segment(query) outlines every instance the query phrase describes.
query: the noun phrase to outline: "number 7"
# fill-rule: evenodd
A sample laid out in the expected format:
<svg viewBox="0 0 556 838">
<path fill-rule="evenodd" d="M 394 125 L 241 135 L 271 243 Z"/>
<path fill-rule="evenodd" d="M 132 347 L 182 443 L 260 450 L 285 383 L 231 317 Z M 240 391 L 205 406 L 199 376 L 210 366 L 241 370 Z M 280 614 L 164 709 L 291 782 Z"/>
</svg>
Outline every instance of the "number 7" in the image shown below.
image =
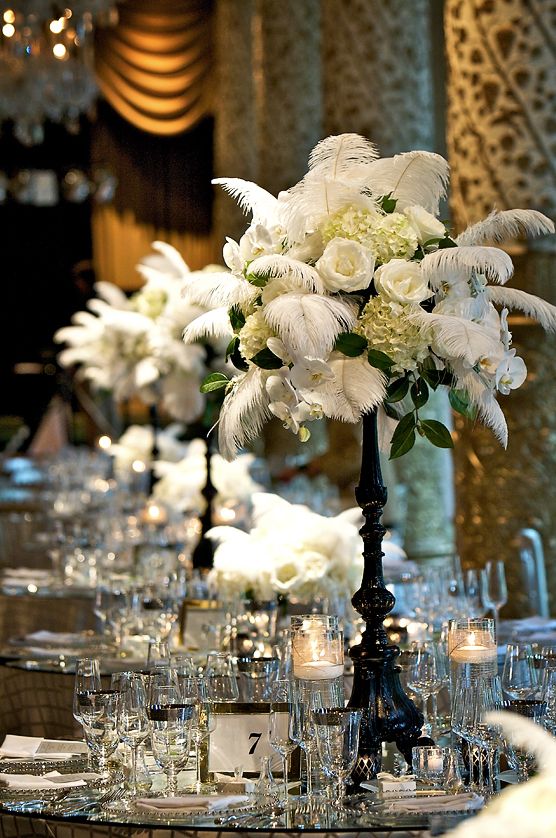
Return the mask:
<svg viewBox="0 0 556 838">
<path fill-rule="evenodd" d="M 255 751 L 258 744 L 262 736 L 262 733 L 258 733 L 254 732 L 249 735 L 249 740 L 254 739 L 256 740 L 251 746 L 249 750 L 249 754 L 252 755 Z"/>
</svg>

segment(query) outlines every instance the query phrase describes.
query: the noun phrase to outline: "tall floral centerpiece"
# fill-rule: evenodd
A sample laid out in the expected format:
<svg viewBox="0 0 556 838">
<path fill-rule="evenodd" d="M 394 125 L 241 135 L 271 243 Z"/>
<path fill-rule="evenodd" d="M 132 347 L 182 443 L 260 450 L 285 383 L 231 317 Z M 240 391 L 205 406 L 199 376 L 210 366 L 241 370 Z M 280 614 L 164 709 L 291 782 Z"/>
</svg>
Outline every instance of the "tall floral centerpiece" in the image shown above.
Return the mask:
<svg viewBox="0 0 556 838">
<path fill-rule="evenodd" d="M 276 198 L 255 184 L 236 179 L 217 179 L 252 215 L 252 222 L 239 242 L 227 240 L 223 256 L 231 272 L 185 278 L 185 295 L 191 302 L 211 309 L 184 330 L 186 343 L 208 335 L 228 337 L 228 354 L 239 372 L 230 380 L 220 372 L 207 377 L 203 390 L 226 388 L 218 425 L 219 450 L 228 459 L 257 435 L 270 416 L 276 416 L 303 442 L 310 436 L 310 423 L 323 417 L 363 423 L 362 469 L 356 496 L 366 520 L 362 528 L 364 568 L 361 586 L 351 600 L 367 624 L 360 644 L 351 649 L 355 674 L 350 705 L 365 709 L 356 776 L 360 779 L 378 770 L 382 741 L 395 741 L 408 760 L 423 718 L 401 688 L 395 662 L 399 649 L 389 645 L 382 622 L 395 603 L 383 580 L 381 543 L 384 532 L 380 519 L 386 498 L 378 457 L 377 435 L 389 440 L 391 458 L 411 450 L 418 433 L 439 447 L 452 447 L 451 433 L 440 422 L 420 416 L 431 390 L 446 387 L 453 408 L 490 426 L 502 445 L 507 445 L 507 427 L 498 399 L 523 384 L 526 366 L 511 345 L 507 310 L 517 307 L 549 329 L 556 330 L 556 308 L 526 292 L 504 288 L 514 269 L 509 254 L 490 243 L 521 235 L 553 234 L 555 225 L 541 213 L 530 210 L 496 211 L 455 238 L 437 216 L 448 179 L 448 163 L 438 155 L 418 150 L 381 160 L 374 145 L 359 135 L 347 134 L 323 139 L 310 155 L 308 172 L 302 180 Z"/>
</svg>

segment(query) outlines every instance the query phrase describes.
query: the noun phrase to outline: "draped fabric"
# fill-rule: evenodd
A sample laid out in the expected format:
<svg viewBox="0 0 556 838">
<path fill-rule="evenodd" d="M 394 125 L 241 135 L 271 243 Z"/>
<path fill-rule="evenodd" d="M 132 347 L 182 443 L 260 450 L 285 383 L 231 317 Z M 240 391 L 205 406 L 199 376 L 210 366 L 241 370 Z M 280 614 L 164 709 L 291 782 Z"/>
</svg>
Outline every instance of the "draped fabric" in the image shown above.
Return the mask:
<svg viewBox="0 0 556 838">
<path fill-rule="evenodd" d="M 208 84 L 211 66 L 211 31 L 212 1 L 207 0 L 134 0 L 118 4 L 119 22 L 117 27 L 98 30 L 95 49 L 95 63 L 98 84 L 104 96 L 116 111 L 135 127 L 152 134 L 170 136 L 188 130 L 209 112 L 209 97 Z"/>
</svg>

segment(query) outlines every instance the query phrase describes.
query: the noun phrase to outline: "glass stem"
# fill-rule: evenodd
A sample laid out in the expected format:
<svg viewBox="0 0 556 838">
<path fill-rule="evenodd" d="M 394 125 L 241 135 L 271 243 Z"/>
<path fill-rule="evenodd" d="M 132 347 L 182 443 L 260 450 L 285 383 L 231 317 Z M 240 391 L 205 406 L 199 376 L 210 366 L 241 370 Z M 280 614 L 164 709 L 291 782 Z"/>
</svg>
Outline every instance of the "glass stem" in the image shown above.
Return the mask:
<svg viewBox="0 0 556 838">
<path fill-rule="evenodd" d="M 201 785 L 201 752 L 200 743 L 196 741 L 195 746 L 196 772 L 196 780 L 195 787 L 197 793 L 200 793 Z"/>
<path fill-rule="evenodd" d="M 306 760 L 307 788 L 307 797 L 312 798 L 312 794 L 313 790 L 312 785 L 312 762 L 310 750 L 310 747 L 305 750 Z"/>
<path fill-rule="evenodd" d="M 138 747 L 136 743 L 131 745 L 131 770 L 130 783 L 131 793 L 133 797 L 137 797 L 137 749 Z"/>
<path fill-rule="evenodd" d="M 284 791 L 284 800 L 287 805 L 288 801 L 288 754 L 283 755 L 283 769 Z"/>
<path fill-rule="evenodd" d="M 175 797 L 177 793 L 177 777 L 174 766 L 173 762 L 170 762 L 168 767 L 167 778 L 167 791 L 169 797 Z"/>
<path fill-rule="evenodd" d="M 432 694 L 432 729 L 436 731 L 438 724 L 438 696 L 436 692 Z"/>
</svg>

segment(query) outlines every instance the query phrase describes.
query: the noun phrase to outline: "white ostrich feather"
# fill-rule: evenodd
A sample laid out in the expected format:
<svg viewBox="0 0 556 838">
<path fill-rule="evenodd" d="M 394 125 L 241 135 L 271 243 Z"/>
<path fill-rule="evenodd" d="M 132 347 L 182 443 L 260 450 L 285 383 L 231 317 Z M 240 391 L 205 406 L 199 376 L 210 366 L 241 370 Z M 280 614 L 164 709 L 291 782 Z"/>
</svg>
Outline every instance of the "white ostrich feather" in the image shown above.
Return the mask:
<svg viewBox="0 0 556 838">
<path fill-rule="evenodd" d="M 308 294 L 286 293 L 272 300 L 264 309 L 265 319 L 283 341 L 290 354 L 318 358 L 326 357 L 332 349 L 339 334 L 353 327 L 356 318 L 352 308 L 340 300 L 330 297 Z"/>
<path fill-rule="evenodd" d="M 222 186 L 224 190 L 234 198 L 245 213 L 252 212 L 253 222 L 268 226 L 276 222 L 278 203 L 277 199 L 270 193 L 255 183 L 238 178 L 217 178 L 212 180 L 213 184 Z"/>
<path fill-rule="evenodd" d="M 220 452 L 225 459 L 229 461 L 233 460 L 241 448 L 259 434 L 264 424 L 270 417 L 270 413 L 264 384 L 267 373 L 259 368 L 252 366 L 247 372 L 237 377 L 232 389 L 225 396 L 221 410 L 218 426 L 218 440 Z"/>
<path fill-rule="evenodd" d="M 518 309 L 539 322 L 542 327 L 547 331 L 556 331 L 556 306 L 555 306 L 536 296 L 520 290 L 506 287 L 488 286 L 484 292 L 488 297 L 492 303 L 506 307 L 509 309 Z"/>
<path fill-rule="evenodd" d="M 330 361 L 329 365 L 334 373 L 334 379 L 324 391 L 323 406 L 326 414 L 332 418 L 351 423 L 358 421 L 364 413 L 381 403 L 385 395 L 385 377 L 380 371 L 369 364 L 365 356 L 355 358 L 338 358 Z"/>
<path fill-rule="evenodd" d="M 128 307 L 128 299 L 123 291 L 117 286 L 112 283 L 103 281 L 95 282 L 94 289 L 95 291 L 100 298 L 111 306 L 120 309 L 124 309 Z"/>
<path fill-rule="evenodd" d="M 413 313 L 409 315 L 409 319 L 422 331 L 431 330 L 434 343 L 441 356 L 451 358 L 462 358 L 472 365 L 481 357 L 496 354 L 499 348 L 499 340 L 494 338 L 482 325 L 466 319 L 448 315 L 429 313 L 417 308 Z"/>
<path fill-rule="evenodd" d="M 334 179 L 340 179 L 356 167 L 370 163 L 378 157 L 377 147 L 365 137 L 352 133 L 330 136 L 318 143 L 313 149 L 309 158 L 309 170 L 314 173 Z"/>
<path fill-rule="evenodd" d="M 224 306 L 205 313 L 201 315 L 185 327 L 183 334 L 183 339 L 185 343 L 190 343 L 196 340 L 200 340 L 206 337 L 212 337 L 216 338 L 229 336 L 231 338 L 233 333 L 228 314 L 228 308 Z"/>
<path fill-rule="evenodd" d="M 290 243 L 302 242 L 306 234 L 314 231 L 320 222 L 330 215 L 351 205 L 364 209 L 376 210 L 376 203 L 368 196 L 361 194 L 359 186 L 352 183 L 319 176 L 310 173 L 281 197 L 281 220 Z"/>
<path fill-rule="evenodd" d="M 507 448 L 508 432 L 506 420 L 502 410 L 493 392 L 488 388 L 480 377 L 474 370 L 465 368 L 459 363 L 452 366 L 455 375 L 458 387 L 464 390 L 468 395 L 472 403 L 477 409 L 478 417 L 486 426 L 490 428 L 503 447 Z"/>
<path fill-rule="evenodd" d="M 186 284 L 183 293 L 186 299 L 199 305 L 205 307 L 225 306 L 229 307 L 235 304 L 251 303 L 260 293 L 260 289 L 250 284 L 244 279 L 239 279 L 229 272 L 213 273 L 197 276 Z"/>
<path fill-rule="evenodd" d="M 449 172 L 448 162 L 439 155 L 430 152 L 417 150 L 399 154 L 393 157 L 376 160 L 369 164 L 364 179 L 364 184 L 375 196 L 390 195 L 397 200 L 397 210 L 402 209 L 407 206 L 420 205 L 434 214 L 438 213 L 440 199 L 445 195 Z"/>
<path fill-rule="evenodd" d="M 176 248 L 165 242 L 158 240 L 152 243 L 152 248 L 166 258 L 168 262 L 174 269 L 178 276 L 183 276 L 189 273 L 190 269 Z"/>
<path fill-rule="evenodd" d="M 515 746 L 534 753 L 538 767 L 542 771 L 554 772 L 556 768 L 556 738 L 548 733 L 542 726 L 518 714 L 502 711 L 492 711 L 485 717 L 488 724 L 500 725 L 507 739 Z"/>
<path fill-rule="evenodd" d="M 299 260 L 294 259 L 287 256 L 278 254 L 259 257 L 252 261 L 249 266 L 249 273 L 266 275 L 273 277 L 288 278 L 294 283 L 320 294 L 324 293 L 324 287 L 318 271 L 313 267 Z M 257 294 L 261 292 L 257 289 Z"/>
<path fill-rule="evenodd" d="M 490 280 L 504 285 L 513 273 L 513 264 L 509 254 L 497 247 L 474 246 L 459 247 L 444 248 L 428 254 L 421 261 L 422 276 L 430 285 L 434 289 L 438 289 L 445 279 L 459 275 L 470 276 L 472 270 L 484 275 Z"/>
<path fill-rule="evenodd" d="M 536 210 L 514 209 L 512 210 L 500 211 L 494 210 L 483 220 L 470 226 L 458 236 L 455 240 L 459 246 L 467 246 L 481 244 L 487 241 L 501 242 L 522 236 L 536 236 L 554 233 L 555 229 L 554 223 L 544 214 Z"/>
</svg>

